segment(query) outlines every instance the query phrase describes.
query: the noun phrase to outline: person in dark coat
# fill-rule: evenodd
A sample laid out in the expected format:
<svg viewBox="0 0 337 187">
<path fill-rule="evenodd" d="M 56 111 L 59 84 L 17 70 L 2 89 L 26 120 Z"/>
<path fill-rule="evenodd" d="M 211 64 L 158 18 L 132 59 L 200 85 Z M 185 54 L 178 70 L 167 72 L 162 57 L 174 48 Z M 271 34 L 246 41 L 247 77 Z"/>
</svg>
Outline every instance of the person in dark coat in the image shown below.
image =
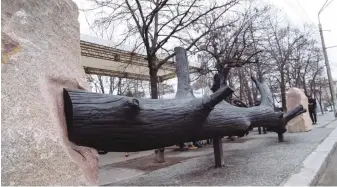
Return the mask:
<svg viewBox="0 0 337 187">
<path fill-rule="evenodd" d="M 316 100 L 310 96 L 308 98 L 308 104 L 309 114 L 311 119 L 314 125 L 315 124 L 317 123 L 316 105 Z"/>
</svg>

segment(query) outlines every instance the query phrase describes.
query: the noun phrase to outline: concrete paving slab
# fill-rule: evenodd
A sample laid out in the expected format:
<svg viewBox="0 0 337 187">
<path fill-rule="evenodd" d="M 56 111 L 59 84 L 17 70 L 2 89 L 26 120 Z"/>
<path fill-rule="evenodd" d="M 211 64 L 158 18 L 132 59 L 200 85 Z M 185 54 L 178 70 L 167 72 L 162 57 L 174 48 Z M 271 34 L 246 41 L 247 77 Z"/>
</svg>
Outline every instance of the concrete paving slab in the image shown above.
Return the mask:
<svg viewBox="0 0 337 187">
<path fill-rule="evenodd" d="M 299 173 L 292 175 L 284 185 L 285 186 L 310 186 L 310 184 L 313 178 L 317 178 L 316 173 L 317 172 L 313 169 L 304 169 L 306 170 L 301 170 Z"/>
<path fill-rule="evenodd" d="M 337 186 L 337 151 L 335 150 L 331 157 L 327 167 L 323 173 L 318 181 L 317 186 Z"/>
<path fill-rule="evenodd" d="M 315 171 L 319 170 L 324 163 L 327 156 L 328 156 L 329 152 L 327 151 L 321 152 L 323 151 L 315 152 L 317 151 L 313 152 L 303 161 L 303 168 L 307 168 L 312 169 Z"/>
<path fill-rule="evenodd" d="M 327 124 L 326 128 L 335 128 L 333 129 L 337 128 L 337 123 L 332 123 L 328 125 Z"/>
<path fill-rule="evenodd" d="M 329 138 L 325 138 L 328 140 L 337 140 L 337 137 L 327 137 Z"/>
<path fill-rule="evenodd" d="M 325 152 L 323 151 L 330 152 L 332 150 L 335 145 L 336 141 L 335 139 L 325 139 L 321 144 L 317 146 L 316 151 L 319 152 L 323 152 L 321 151 Z M 329 138 L 329 137 L 330 136 L 326 137 Z"/>
<path fill-rule="evenodd" d="M 178 155 L 177 152 L 172 151 L 167 153 L 166 156 L 169 157 L 174 157 L 178 156 L 181 157 L 185 157 L 189 158 L 201 156 L 207 155 L 213 153 L 213 148 L 210 146 L 206 147 L 205 147 L 201 149 L 191 150 L 182 152 L 181 151 Z"/>
<path fill-rule="evenodd" d="M 337 129 L 335 129 L 330 135 L 329 137 L 337 137 Z M 336 124 L 337 124 L 337 123 L 333 123 Z"/>
<path fill-rule="evenodd" d="M 154 151 L 152 150 L 148 151 L 136 152 L 130 152 L 128 157 L 125 157 L 125 153 L 123 152 L 110 152 L 106 154 L 102 155 L 99 156 L 99 164 L 98 162 L 99 167 L 103 167 L 103 166 L 115 163 L 122 162 L 133 159 L 142 157 L 152 155 L 150 154 L 154 154 Z"/>
<path fill-rule="evenodd" d="M 333 126 L 332 123 L 335 119 L 336 120 L 334 116 L 333 112 L 329 112 L 327 113 L 326 113 L 323 115 L 318 116 L 318 119 L 317 124 L 313 125 L 315 127 L 320 127 L 324 128 L 328 126 L 330 127 L 328 128 L 333 128 L 334 124 Z"/>
<path fill-rule="evenodd" d="M 110 184 L 110 183 L 119 181 L 124 180 L 129 178 L 138 176 L 143 174 L 145 172 L 138 170 L 132 169 L 118 168 L 114 168 L 112 169 L 106 170 L 99 172 L 99 185 L 105 185 Z"/>
<path fill-rule="evenodd" d="M 330 163 L 332 153 L 336 150 L 337 141 L 336 136 L 337 128 L 335 128 L 315 149 L 303 162 L 297 169 L 297 172 L 288 178 L 283 184 L 285 186 L 307 186 L 316 185 L 319 179 L 327 168 L 329 161 Z M 337 121 L 334 121 L 330 124 L 337 124 Z M 325 128 L 328 129 L 330 128 Z"/>
</svg>

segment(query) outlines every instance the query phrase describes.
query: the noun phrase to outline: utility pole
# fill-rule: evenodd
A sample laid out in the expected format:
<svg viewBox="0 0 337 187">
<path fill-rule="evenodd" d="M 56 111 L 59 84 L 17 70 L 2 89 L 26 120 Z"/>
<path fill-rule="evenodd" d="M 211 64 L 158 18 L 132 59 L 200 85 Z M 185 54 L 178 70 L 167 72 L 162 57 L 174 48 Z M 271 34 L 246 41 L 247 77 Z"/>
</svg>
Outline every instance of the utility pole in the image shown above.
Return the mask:
<svg viewBox="0 0 337 187">
<path fill-rule="evenodd" d="M 337 117 L 336 109 L 335 104 L 336 106 L 336 97 L 334 85 L 332 77 L 331 72 L 330 66 L 326 49 L 325 44 L 322 27 L 321 24 L 320 19 L 320 15 L 325 8 L 332 2 L 330 1 L 327 5 L 328 0 L 326 0 L 326 1 L 320 10 L 318 14 L 318 20 L 319 24 L 318 25 L 321 38 L 321 40 L 323 52 L 328 78 L 329 85 L 332 102 L 332 106 L 334 113 L 335 117 Z"/>
</svg>

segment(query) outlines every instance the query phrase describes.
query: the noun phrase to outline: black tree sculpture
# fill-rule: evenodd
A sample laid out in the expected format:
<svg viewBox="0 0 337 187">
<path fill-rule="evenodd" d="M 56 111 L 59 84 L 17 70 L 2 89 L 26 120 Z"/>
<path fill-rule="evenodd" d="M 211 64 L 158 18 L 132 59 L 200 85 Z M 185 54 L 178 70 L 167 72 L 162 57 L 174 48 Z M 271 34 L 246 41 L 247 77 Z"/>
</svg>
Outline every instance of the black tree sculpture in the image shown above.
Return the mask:
<svg viewBox="0 0 337 187">
<path fill-rule="evenodd" d="M 177 98 L 160 100 L 150 99 L 138 99 L 130 97 L 94 93 L 81 90 L 76 90 L 64 89 L 64 103 L 69 140 L 77 144 L 90 147 L 100 150 L 111 152 L 132 152 L 156 149 L 170 146 L 185 142 L 196 140 L 211 139 L 215 137 L 232 136 L 243 136 L 248 133 L 250 127 L 263 126 L 279 134 L 279 141 L 283 141 L 283 134 L 286 130 L 286 123 L 306 110 L 300 105 L 288 114 L 284 116 L 282 112 L 274 112 L 272 100 L 272 96 L 267 85 L 259 82 L 252 78 L 261 94 L 261 104 L 258 106 L 247 108 L 236 107 L 224 101 L 224 98 L 233 93 L 233 90 L 222 82 L 220 88 L 213 94 L 202 98 L 184 97 L 191 94 L 192 89 L 189 84 L 188 66 L 185 49 L 181 48 L 176 48 L 177 56 L 177 69 L 178 83 Z M 226 72 L 221 72 L 222 80 L 226 77 Z"/>
</svg>

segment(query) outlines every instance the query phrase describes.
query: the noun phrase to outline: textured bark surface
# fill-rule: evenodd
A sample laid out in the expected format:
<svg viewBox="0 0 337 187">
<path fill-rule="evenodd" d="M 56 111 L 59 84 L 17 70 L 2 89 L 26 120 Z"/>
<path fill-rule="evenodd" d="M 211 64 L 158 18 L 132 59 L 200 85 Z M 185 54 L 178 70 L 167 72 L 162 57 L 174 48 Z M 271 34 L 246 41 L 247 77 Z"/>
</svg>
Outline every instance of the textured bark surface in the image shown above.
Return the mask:
<svg viewBox="0 0 337 187">
<path fill-rule="evenodd" d="M 170 146 L 183 142 L 191 141 L 197 139 L 204 139 L 213 137 L 222 128 L 215 125 L 209 124 L 221 122 L 221 114 L 214 113 L 214 117 L 210 117 L 209 115 L 215 105 L 222 100 L 225 95 L 233 91 L 229 88 L 223 88 L 209 97 L 196 99 L 177 99 L 165 100 L 137 99 L 133 98 L 92 93 L 78 90 L 64 90 L 65 107 L 70 140 L 80 145 L 86 145 L 100 150 L 113 151 L 129 152 L 153 149 Z M 228 132 L 235 131 L 244 131 L 248 126 L 241 126 L 237 128 L 230 128 Z M 234 126 L 230 124 L 229 127 Z"/>
<path fill-rule="evenodd" d="M 194 94 L 193 96 L 193 91 L 190 85 L 189 69 L 189 65 L 185 49 L 180 47 L 177 47 L 173 50 L 175 50 L 176 56 L 176 73 L 178 78 L 177 91 L 175 98 L 195 98 Z"/>
<path fill-rule="evenodd" d="M 134 98 L 94 93 L 76 90 L 65 90 L 64 93 L 66 114 L 70 140 L 78 144 L 95 148 L 101 150 L 122 152 L 126 151 L 130 152 L 154 149 L 173 145 L 194 140 L 209 139 L 218 136 L 243 136 L 248 133 L 249 127 L 253 127 L 262 126 L 279 133 L 284 133 L 286 130 L 285 125 L 289 120 L 305 111 L 302 106 L 298 107 L 288 115 L 284 117 L 282 112 L 274 112 L 271 95 L 266 84 L 262 84 L 255 81 L 261 93 L 261 105 L 249 108 L 242 108 L 231 105 L 222 100 L 234 91 L 227 87 L 222 87 L 212 95 L 202 98 L 169 99 L 165 100 L 139 99 Z"/>
</svg>

